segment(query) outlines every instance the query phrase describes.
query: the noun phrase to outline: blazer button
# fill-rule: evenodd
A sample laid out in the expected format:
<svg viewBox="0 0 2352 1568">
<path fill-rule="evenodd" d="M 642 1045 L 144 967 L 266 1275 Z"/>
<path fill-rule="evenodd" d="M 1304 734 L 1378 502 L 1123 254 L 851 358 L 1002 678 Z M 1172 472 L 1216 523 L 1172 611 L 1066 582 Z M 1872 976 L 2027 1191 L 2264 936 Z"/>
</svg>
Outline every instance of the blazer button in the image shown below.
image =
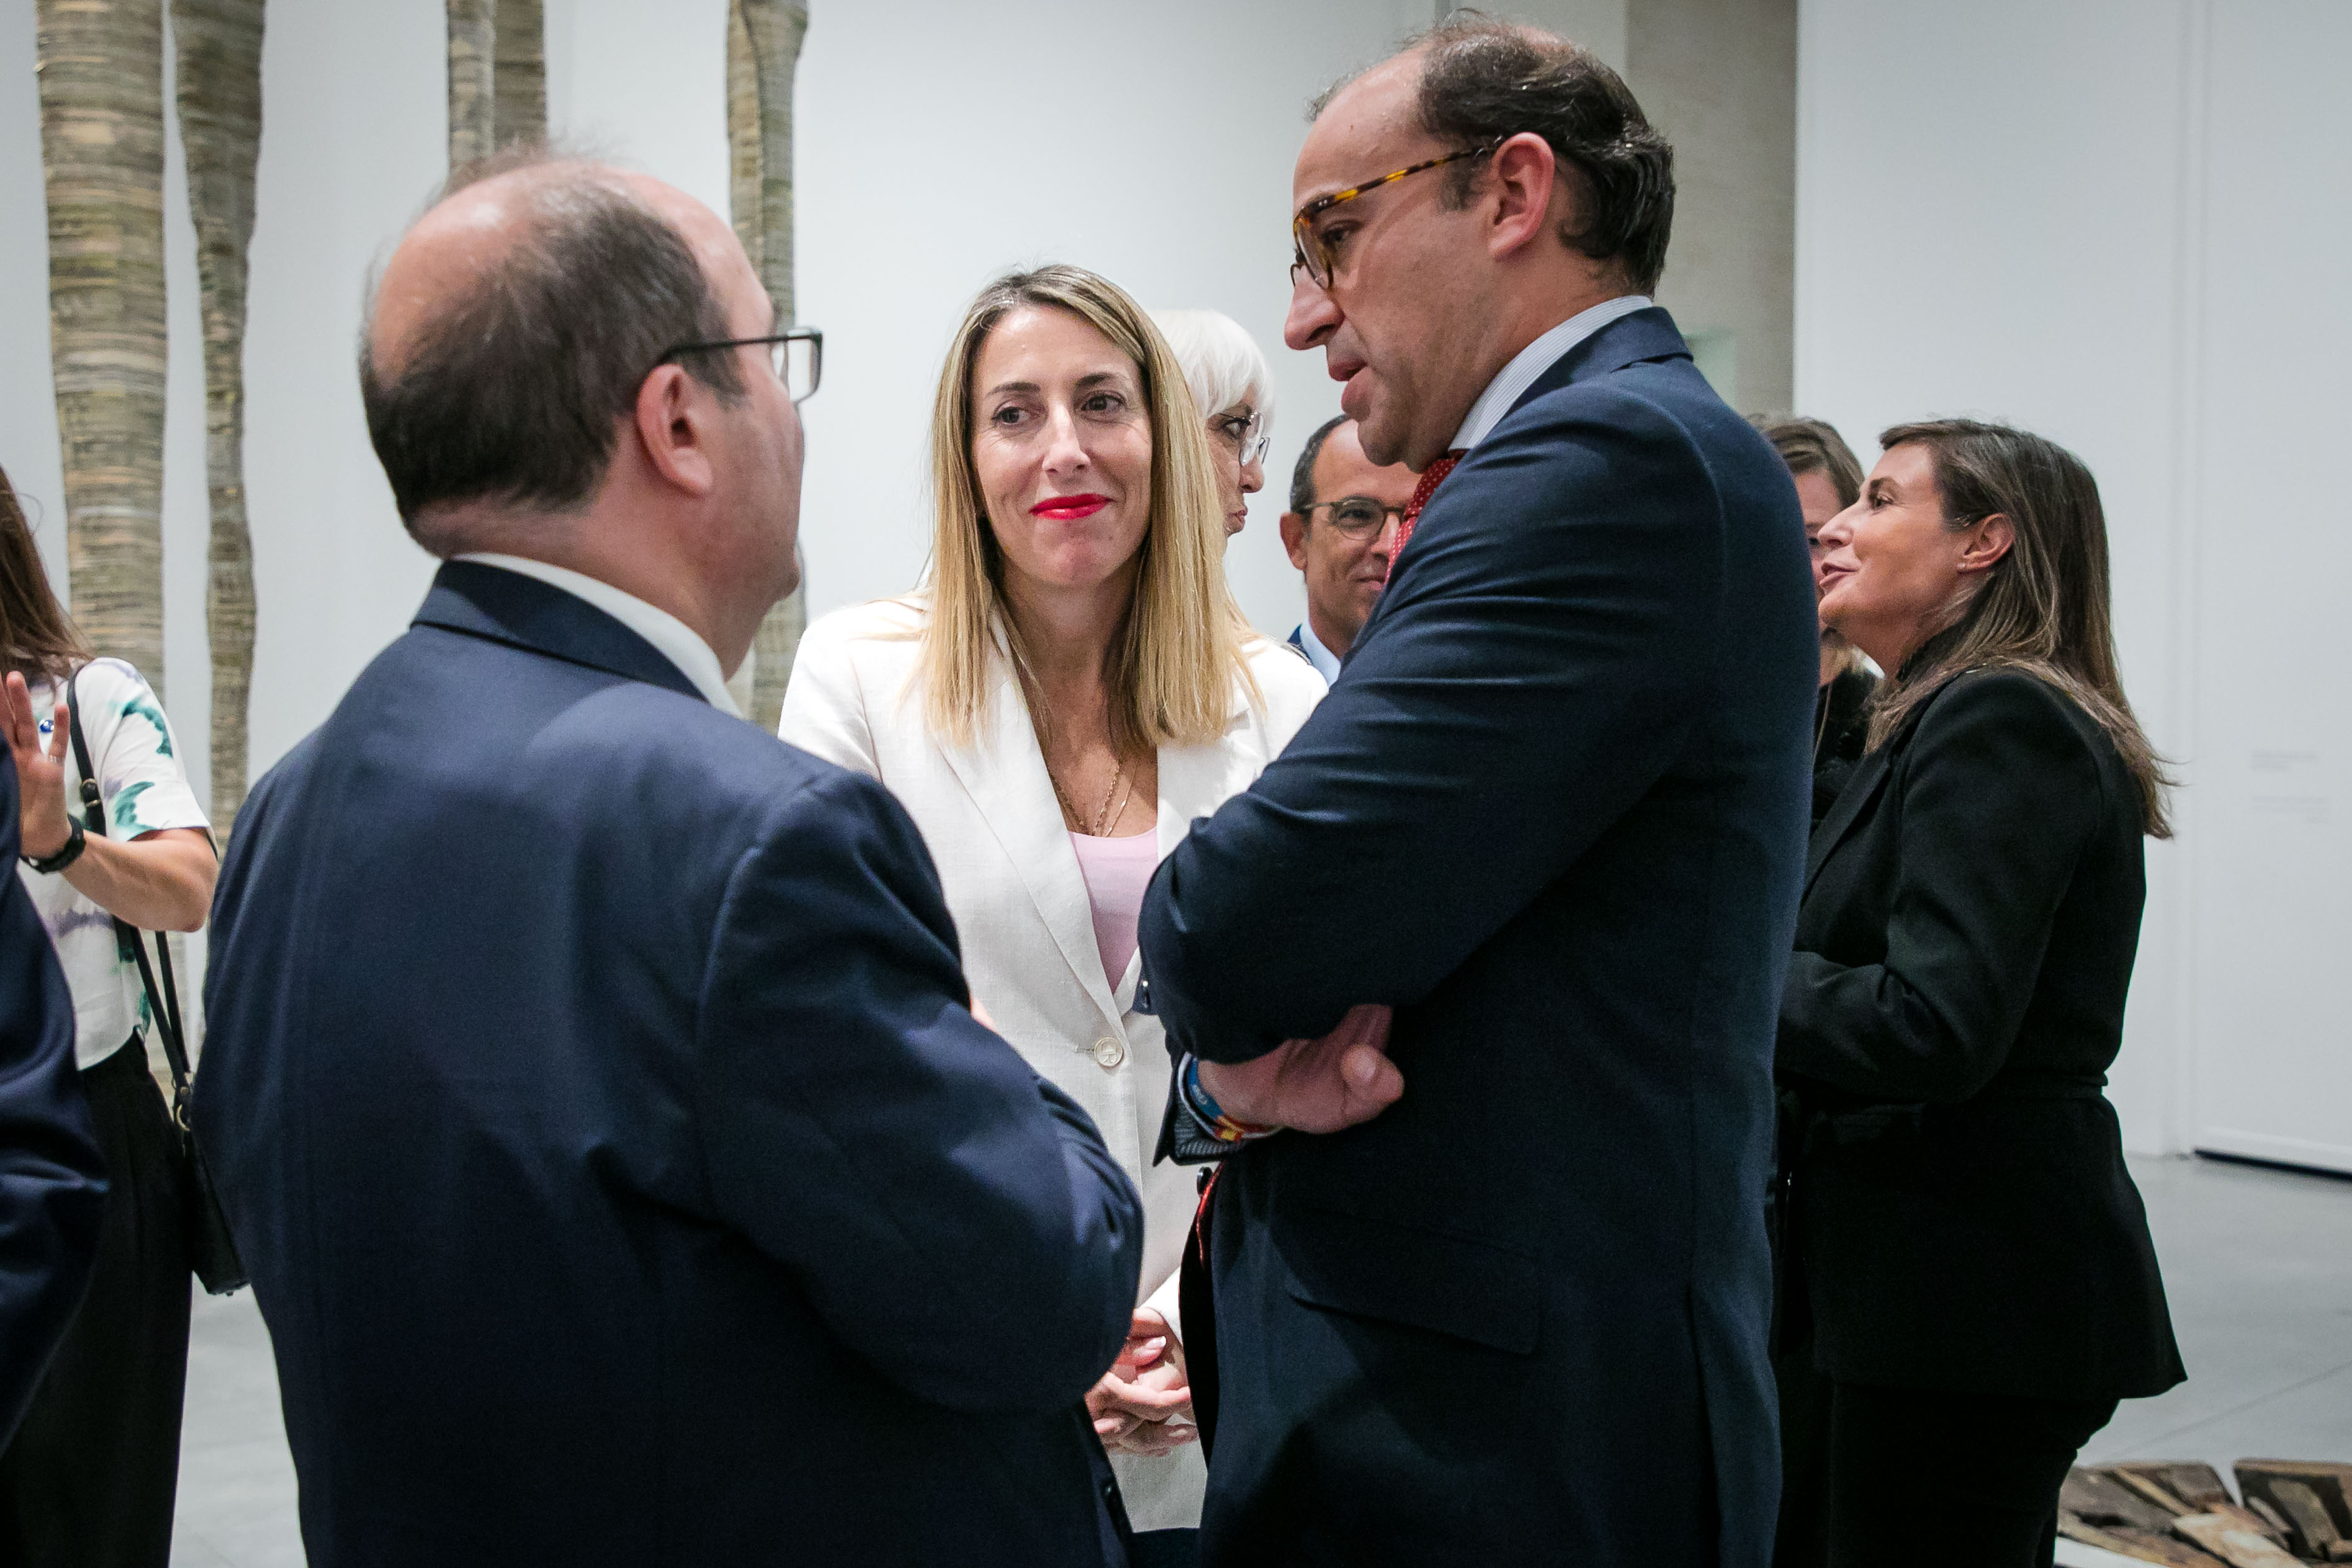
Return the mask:
<svg viewBox="0 0 2352 1568">
<path fill-rule="evenodd" d="M 1096 1042 L 1091 1052 L 1099 1066 L 1107 1070 L 1115 1069 L 1125 1061 L 1126 1048 L 1122 1041 L 1106 1036 Z"/>
</svg>

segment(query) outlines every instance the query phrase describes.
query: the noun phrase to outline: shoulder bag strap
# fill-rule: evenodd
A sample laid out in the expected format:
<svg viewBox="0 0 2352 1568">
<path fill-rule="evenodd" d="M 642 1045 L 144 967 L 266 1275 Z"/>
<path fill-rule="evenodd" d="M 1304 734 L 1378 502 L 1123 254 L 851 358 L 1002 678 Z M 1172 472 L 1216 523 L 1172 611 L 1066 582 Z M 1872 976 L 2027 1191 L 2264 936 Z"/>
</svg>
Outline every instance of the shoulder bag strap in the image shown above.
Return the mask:
<svg viewBox="0 0 2352 1568">
<path fill-rule="evenodd" d="M 150 962 L 143 933 L 118 917 L 112 921 L 120 950 L 135 960 L 154 1026 L 163 1045 L 174 1088 L 174 1114 L 184 1124 L 184 1102 L 189 1090 L 190 1070 L 181 1030 L 181 1017 L 166 939 L 162 932 L 156 934 L 156 963 L 161 967 L 162 984 Z M 77 686 L 80 670 L 76 670 L 66 683 L 69 738 L 81 779 L 79 790 L 86 833 L 103 838 L 108 836 L 102 797 L 85 735 Z"/>
</svg>

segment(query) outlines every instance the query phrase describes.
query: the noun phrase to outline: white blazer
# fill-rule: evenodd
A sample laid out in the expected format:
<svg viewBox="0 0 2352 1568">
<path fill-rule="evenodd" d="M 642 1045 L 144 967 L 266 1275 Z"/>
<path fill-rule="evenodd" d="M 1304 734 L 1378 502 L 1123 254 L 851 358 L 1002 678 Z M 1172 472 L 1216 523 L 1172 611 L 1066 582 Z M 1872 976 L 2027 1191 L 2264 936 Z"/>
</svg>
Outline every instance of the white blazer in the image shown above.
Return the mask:
<svg viewBox="0 0 2352 1568">
<path fill-rule="evenodd" d="M 778 728 L 781 739 L 884 782 L 915 819 L 939 869 L 972 991 L 1004 1036 L 1039 1072 L 1085 1107 L 1142 1197 L 1147 1222 L 1140 1293 L 1180 1333 L 1176 1270 L 1195 1205 L 1194 1172 L 1183 1166 L 1150 1164 L 1171 1078 L 1160 1021 L 1131 1011 L 1140 957 L 1112 984 L 1095 942 L 1089 895 L 1014 673 L 1000 657 L 989 707 L 969 747 L 947 747 L 929 730 L 916 670 L 925 601 L 918 596 L 839 610 L 806 628 L 796 653 Z M 1300 727 L 1327 688 L 1293 648 L 1255 637 L 1244 651 L 1264 703 L 1256 706 L 1236 683 L 1230 727 L 1216 743 L 1160 747 L 1157 851 L 1163 859 L 1198 819 L 1248 786 Z M 1166 1461 L 1116 1459 L 1137 1529 L 1190 1526 L 1199 1520 L 1198 1453 L 1186 1448 Z"/>
</svg>

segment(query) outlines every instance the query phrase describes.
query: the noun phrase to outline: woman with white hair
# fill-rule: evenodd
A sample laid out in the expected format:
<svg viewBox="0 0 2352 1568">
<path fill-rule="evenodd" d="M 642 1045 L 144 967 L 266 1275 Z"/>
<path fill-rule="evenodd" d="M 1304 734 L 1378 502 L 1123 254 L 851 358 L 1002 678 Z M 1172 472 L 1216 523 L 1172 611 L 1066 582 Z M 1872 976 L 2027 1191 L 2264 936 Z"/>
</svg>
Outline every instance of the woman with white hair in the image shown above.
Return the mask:
<svg viewBox="0 0 2352 1568">
<path fill-rule="evenodd" d="M 1264 487 L 1263 460 L 1269 444 L 1273 400 L 1270 368 L 1258 344 L 1238 323 L 1217 310 L 1162 310 L 1149 312 L 1174 354 L 1211 436 L 1226 536 L 1239 533 L 1247 521 L 1246 497 Z"/>
</svg>

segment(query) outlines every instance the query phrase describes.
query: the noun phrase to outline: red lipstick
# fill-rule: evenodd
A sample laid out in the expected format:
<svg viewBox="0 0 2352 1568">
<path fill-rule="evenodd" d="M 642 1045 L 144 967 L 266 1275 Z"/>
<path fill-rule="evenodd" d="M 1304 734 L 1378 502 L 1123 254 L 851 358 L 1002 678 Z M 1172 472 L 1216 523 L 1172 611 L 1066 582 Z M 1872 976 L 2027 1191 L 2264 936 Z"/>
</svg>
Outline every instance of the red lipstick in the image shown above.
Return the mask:
<svg viewBox="0 0 2352 1568">
<path fill-rule="evenodd" d="M 1073 495 L 1051 497 L 1031 507 L 1033 516 L 1057 521 L 1077 521 L 1092 516 L 1108 504 L 1108 497 L 1091 492 Z"/>
</svg>

